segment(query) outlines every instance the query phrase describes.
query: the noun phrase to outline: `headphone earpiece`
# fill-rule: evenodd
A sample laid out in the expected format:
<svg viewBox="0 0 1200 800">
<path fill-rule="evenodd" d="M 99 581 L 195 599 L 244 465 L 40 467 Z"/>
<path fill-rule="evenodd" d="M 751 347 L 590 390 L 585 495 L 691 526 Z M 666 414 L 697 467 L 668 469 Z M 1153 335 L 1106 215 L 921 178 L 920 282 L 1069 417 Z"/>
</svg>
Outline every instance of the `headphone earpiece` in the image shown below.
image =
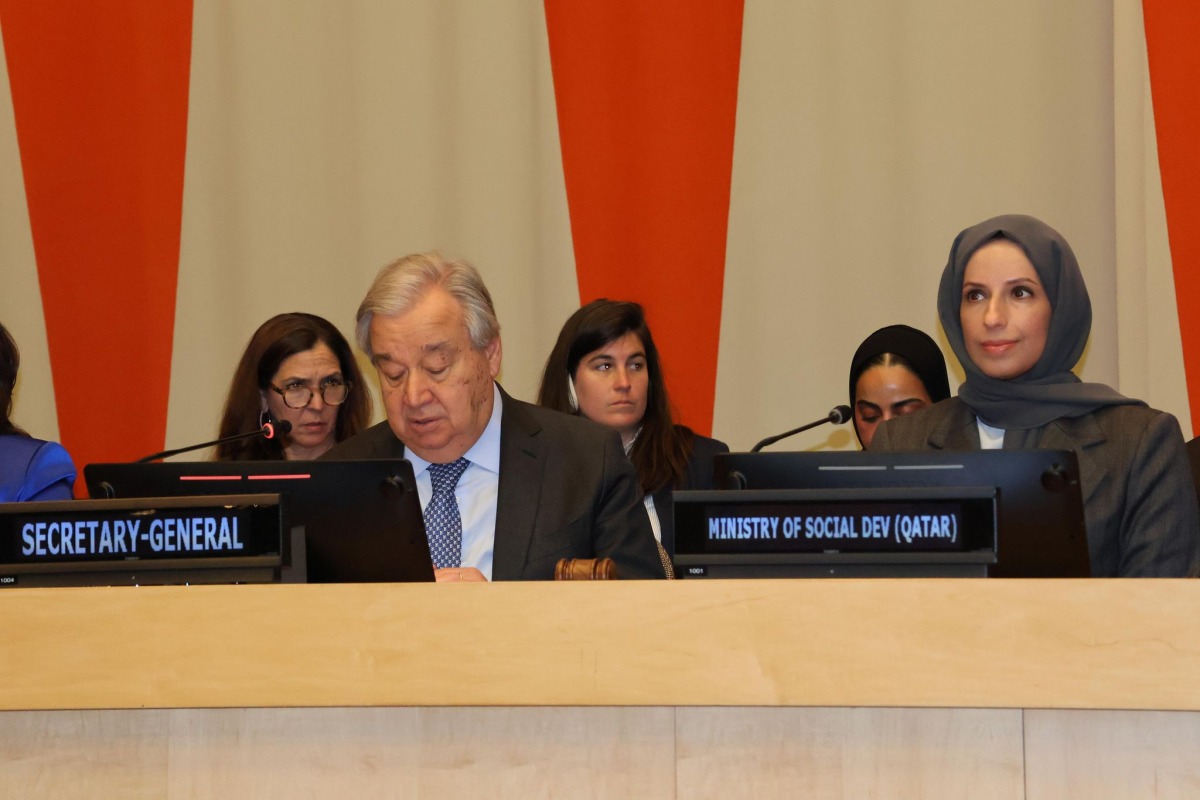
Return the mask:
<svg viewBox="0 0 1200 800">
<path fill-rule="evenodd" d="M 579 412 L 579 403 L 572 376 L 568 375 L 567 390 L 568 388 L 568 402 L 572 412 Z"/>
</svg>

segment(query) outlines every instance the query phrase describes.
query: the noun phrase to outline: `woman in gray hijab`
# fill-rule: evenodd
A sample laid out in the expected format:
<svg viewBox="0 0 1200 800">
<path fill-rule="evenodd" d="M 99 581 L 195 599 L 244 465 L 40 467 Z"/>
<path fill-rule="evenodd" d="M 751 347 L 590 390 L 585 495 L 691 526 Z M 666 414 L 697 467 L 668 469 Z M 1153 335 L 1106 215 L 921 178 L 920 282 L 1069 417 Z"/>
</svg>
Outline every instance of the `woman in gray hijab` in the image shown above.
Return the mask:
<svg viewBox="0 0 1200 800">
<path fill-rule="evenodd" d="M 1091 326 L 1091 302 L 1073 252 L 1063 236 L 1046 224 L 1029 216 L 1007 215 L 986 220 L 961 232 L 955 240 L 939 286 L 938 313 L 946 335 L 967 376 L 957 396 L 917 413 L 888 421 L 875 432 L 872 450 L 1060 449 L 1074 451 L 1078 456 L 1092 570 L 1094 576 L 1195 576 L 1200 574 L 1200 516 L 1179 424 L 1172 415 L 1151 409 L 1103 384 L 1082 383 L 1071 371 L 1084 352 Z"/>
</svg>

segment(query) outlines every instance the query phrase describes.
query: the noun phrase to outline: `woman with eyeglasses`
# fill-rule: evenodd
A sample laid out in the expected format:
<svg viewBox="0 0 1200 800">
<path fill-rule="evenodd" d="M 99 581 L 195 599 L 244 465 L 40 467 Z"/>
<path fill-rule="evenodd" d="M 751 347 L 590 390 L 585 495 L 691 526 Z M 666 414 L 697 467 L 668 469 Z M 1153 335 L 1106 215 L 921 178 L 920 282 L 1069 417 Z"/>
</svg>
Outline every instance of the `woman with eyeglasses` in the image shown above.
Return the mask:
<svg viewBox="0 0 1200 800">
<path fill-rule="evenodd" d="M 337 443 L 365 429 L 371 416 L 371 398 L 363 387 L 362 377 L 346 338 L 328 321 L 312 314 L 295 312 L 278 315 L 266 321 L 252 336 L 236 370 L 224 408 L 218 435 L 222 438 L 251 431 L 269 422 L 287 420 L 292 426 L 289 434 L 270 439 L 255 437 L 218 446 L 214 458 L 219 461 L 244 460 L 314 460 Z"/>
</svg>

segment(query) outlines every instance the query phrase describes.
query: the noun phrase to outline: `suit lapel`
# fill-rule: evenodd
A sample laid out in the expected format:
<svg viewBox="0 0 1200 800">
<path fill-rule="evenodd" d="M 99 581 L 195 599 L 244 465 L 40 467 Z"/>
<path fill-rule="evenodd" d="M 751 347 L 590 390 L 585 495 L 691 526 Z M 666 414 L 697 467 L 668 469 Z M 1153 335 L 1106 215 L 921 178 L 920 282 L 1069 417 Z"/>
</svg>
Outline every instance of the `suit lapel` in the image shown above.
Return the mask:
<svg viewBox="0 0 1200 800">
<path fill-rule="evenodd" d="M 493 556 L 493 580 L 520 579 L 533 533 L 545 467 L 540 426 L 518 401 L 511 398 L 501 389 L 503 408 L 501 426 L 500 470 Z"/>
<path fill-rule="evenodd" d="M 929 433 L 927 443 L 932 449 L 947 450 L 971 450 L 980 448 L 980 441 L 974 415 L 966 405 L 956 398 L 948 402 L 947 410 L 939 422 Z"/>
<path fill-rule="evenodd" d="M 406 447 L 391 430 L 389 423 L 385 421 L 375 426 L 373 447 L 375 451 L 373 458 L 406 458 Z"/>
</svg>

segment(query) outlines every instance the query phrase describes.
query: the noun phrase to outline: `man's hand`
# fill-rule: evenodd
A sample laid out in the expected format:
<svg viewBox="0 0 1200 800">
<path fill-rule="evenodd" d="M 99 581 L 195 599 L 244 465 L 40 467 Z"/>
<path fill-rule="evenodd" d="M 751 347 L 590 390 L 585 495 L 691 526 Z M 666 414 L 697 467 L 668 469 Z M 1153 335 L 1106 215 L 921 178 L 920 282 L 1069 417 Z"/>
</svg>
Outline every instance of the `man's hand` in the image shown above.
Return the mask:
<svg viewBox="0 0 1200 800">
<path fill-rule="evenodd" d="M 486 579 L 478 568 L 471 567 L 465 568 L 439 568 L 435 569 L 435 578 L 436 582 L 486 582 Z"/>
</svg>

